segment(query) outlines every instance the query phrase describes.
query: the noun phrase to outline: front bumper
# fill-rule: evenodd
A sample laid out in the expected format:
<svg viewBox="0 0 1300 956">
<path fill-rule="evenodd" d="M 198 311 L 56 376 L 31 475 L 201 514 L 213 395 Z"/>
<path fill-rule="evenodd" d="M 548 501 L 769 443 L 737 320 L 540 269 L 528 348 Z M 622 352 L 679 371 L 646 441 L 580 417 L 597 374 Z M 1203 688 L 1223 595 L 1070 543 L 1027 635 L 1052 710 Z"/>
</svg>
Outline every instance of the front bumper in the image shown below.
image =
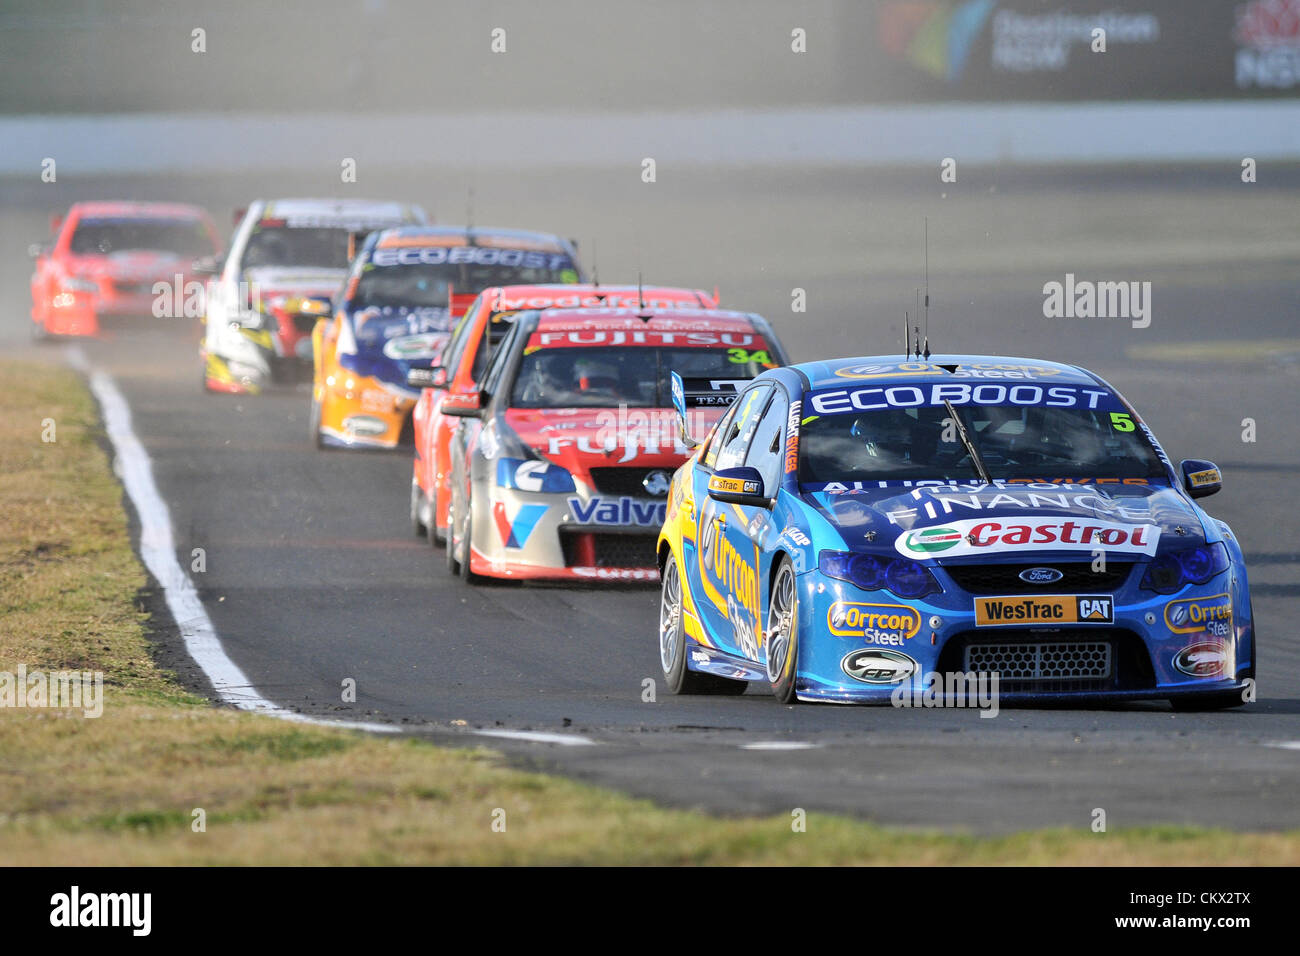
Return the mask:
<svg viewBox="0 0 1300 956">
<path fill-rule="evenodd" d="M 1255 655 L 1249 600 L 1236 593 L 1229 571 L 1204 586 L 1190 586 L 1175 594 L 1159 595 L 1130 586 L 1113 594 L 1113 619 L 1103 624 L 1079 623 L 1057 626 L 991 626 L 976 624 L 975 595 L 950 590 L 915 601 L 898 600 L 886 591 L 867 592 L 814 570 L 800 574 L 799 652 L 796 691 L 800 700 L 885 703 L 900 686 L 920 695 L 933 674 L 993 672 L 988 660 L 1012 661 L 998 666 L 1000 701 L 1154 700 L 1245 688 L 1254 675 Z M 864 668 L 877 656 L 884 661 L 882 668 Z M 1026 660 L 1035 662 L 1018 671 L 1013 669 Z M 1140 565 L 1129 580 L 1140 578 Z M 1184 613 L 1194 606 L 1200 613 Z"/>
<path fill-rule="evenodd" d="M 323 442 L 331 446 L 353 448 L 393 449 L 408 440 L 411 416 L 417 397 L 408 391 L 371 377 L 358 376 L 337 368 L 316 386 L 316 397 L 321 406 L 320 433 Z"/>
<path fill-rule="evenodd" d="M 664 499 L 600 496 L 578 481 L 576 491 L 565 493 L 526 492 L 494 485 L 475 504 L 469 568 L 476 574 L 507 579 L 606 582 L 653 582 L 658 580 L 655 546 L 666 503 Z"/>
</svg>

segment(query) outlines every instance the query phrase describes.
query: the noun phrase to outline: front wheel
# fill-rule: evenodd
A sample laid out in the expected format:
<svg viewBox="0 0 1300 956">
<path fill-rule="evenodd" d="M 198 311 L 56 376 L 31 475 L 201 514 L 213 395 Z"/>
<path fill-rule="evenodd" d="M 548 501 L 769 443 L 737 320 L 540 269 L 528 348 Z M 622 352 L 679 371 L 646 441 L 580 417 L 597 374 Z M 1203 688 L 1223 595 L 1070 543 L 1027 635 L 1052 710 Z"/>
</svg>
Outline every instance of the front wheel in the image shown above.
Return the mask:
<svg viewBox="0 0 1300 956">
<path fill-rule="evenodd" d="M 409 510 L 410 523 L 414 536 L 418 538 L 426 532 L 426 526 L 421 517 L 421 512 L 423 505 L 423 496 L 417 480 L 413 474 L 411 484 Z"/>
<path fill-rule="evenodd" d="M 781 704 L 791 704 L 797 701 L 795 690 L 798 650 L 798 591 L 793 566 L 788 558 L 782 558 L 772 585 L 769 603 L 768 628 L 765 636 L 766 662 L 768 676 L 775 697 Z"/>
<path fill-rule="evenodd" d="M 322 406 L 320 401 L 313 397 L 310 405 L 309 420 L 310 439 L 316 449 L 323 450 L 327 447 L 323 440 L 321 432 L 322 414 Z"/>
<path fill-rule="evenodd" d="M 427 527 L 428 537 L 430 545 L 435 548 L 446 545 L 447 533 L 438 529 L 437 523 L 440 506 L 440 499 L 437 480 L 434 478 Z"/>
<path fill-rule="evenodd" d="M 687 667 L 686 658 L 687 639 L 683 628 L 681 583 L 676 561 L 670 554 L 663 572 L 659 632 L 661 666 L 669 691 L 679 695 L 712 694 L 736 695 L 743 694 L 748 685 L 744 682 L 692 671 Z"/>
</svg>

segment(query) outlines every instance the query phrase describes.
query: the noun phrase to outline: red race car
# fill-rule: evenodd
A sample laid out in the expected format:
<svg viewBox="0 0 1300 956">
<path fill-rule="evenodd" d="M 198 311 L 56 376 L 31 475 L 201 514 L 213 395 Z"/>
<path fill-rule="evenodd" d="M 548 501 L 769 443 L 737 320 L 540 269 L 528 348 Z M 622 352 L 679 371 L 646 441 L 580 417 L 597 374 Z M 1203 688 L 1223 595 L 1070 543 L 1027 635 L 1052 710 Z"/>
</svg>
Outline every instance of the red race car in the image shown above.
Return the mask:
<svg viewBox="0 0 1300 956">
<path fill-rule="evenodd" d="M 214 263 L 219 247 L 218 235 L 208 214 L 199 207 L 184 204 L 125 202 L 85 202 L 74 204 L 66 215 L 52 218 L 52 244 L 32 246 L 36 267 L 31 279 L 33 336 L 39 339 L 54 335 L 97 336 L 106 318 L 144 316 L 163 318 L 196 317 L 202 314 L 202 285 L 195 272 L 196 262 Z M 193 312 L 185 305 L 193 298 Z"/>
<path fill-rule="evenodd" d="M 432 545 L 445 541 L 450 495 L 449 445 L 456 420 L 440 413 L 439 407 L 444 394 L 473 392 L 491 351 L 509 329 L 512 318 L 521 311 L 551 308 L 609 308 L 645 306 L 656 309 L 716 309 L 719 293 L 672 287 L 609 286 L 590 284 L 505 285 L 485 289 L 473 299 L 443 352 L 437 370 L 413 369 L 409 385 L 424 388 L 412 414 L 415 450 L 411 495 L 411 517 L 416 534 L 428 532 Z"/>
<path fill-rule="evenodd" d="M 666 518 L 672 475 L 690 454 L 673 408 L 675 391 L 696 406 L 682 426 L 694 438 L 704 437 L 751 378 L 785 363 L 785 352 L 770 325 L 754 313 L 673 309 L 556 309 L 520 312 L 496 350 L 475 391 L 446 394 L 440 412 L 460 420 L 451 440 L 450 512 L 447 567 L 470 583 L 484 576 L 517 579 L 644 581 L 657 579 L 655 539 Z"/>
</svg>

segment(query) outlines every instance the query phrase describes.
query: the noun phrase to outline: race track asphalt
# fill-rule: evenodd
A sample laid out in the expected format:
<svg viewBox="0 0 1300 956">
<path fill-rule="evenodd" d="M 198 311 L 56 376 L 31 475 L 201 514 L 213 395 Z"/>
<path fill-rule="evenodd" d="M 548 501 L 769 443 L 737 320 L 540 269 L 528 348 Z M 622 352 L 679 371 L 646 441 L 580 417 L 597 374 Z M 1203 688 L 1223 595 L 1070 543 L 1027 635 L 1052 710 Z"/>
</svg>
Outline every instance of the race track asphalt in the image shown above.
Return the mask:
<svg viewBox="0 0 1300 956">
<path fill-rule="evenodd" d="M 245 399 L 202 394 L 194 326 L 172 320 L 79 346 L 91 364 L 110 373 L 126 397 L 172 516 L 181 565 L 201 546 L 207 571 L 193 576 L 226 650 L 266 698 L 309 714 L 391 722 L 445 742 L 504 749 L 514 761 L 617 787 L 668 804 L 738 812 L 839 811 L 885 824 L 996 832 L 1043 826 L 1087 827 L 1099 806 L 1113 827 L 1159 823 L 1262 829 L 1300 827 L 1300 636 L 1300 554 L 1295 489 L 1300 460 L 1300 232 L 1300 170 L 1277 170 L 1249 187 L 1230 169 L 964 170 L 957 184 L 939 184 L 936 171 L 675 170 L 646 185 L 634 169 L 473 177 L 479 222 L 549 229 L 596 243 L 602 280 L 721 286 L 724 304 L 769 316 L 796 358 L 901 352 L 899 326 L 922 278 L 924 218 L 930 219 L 930 337 L 935 348 L 1047 358 L 1085 364 L 1109 379 L 1142 411 L 1172 457 L 1209 457 L 1224 468 L 1225 488 L 1208 509 L 1232 525 L 1248 554 L 1260 646 L 1258 703 L 1225 713 L 1174 714 L 1164 702 L 1088 709 L 1020 707 L 983 720 L 973 711 L 778 705 L 758 687 L 737 698 L 675 698 L 664 690 L 656 653 L 656 588 L 470 587 L 447 577 L 440 552 L 411 537 L 406 516 L 410 455 L 317 451 L 308 443 L 304 389 Z M 0 182 L 0 342 L 6 355 L 65 361 L 66 345 L 32 347 L 26 342 L 28 243 L 44 237 L 48 214 L 78 198 L 185 198 L 207 204 L 220 219 L 253 196 L 338 191 L 304 173 L 262 179 L 73 181 L 63 186 Z M 1152 282 L 1152 324 L 1044 318 L 1042 285 L 1065 277 Z M 368 182 L 367 192 L 422 201 L 450 222 L 462 205 L 467 171 L 442 170 Z M 160 657 L 195 687 L 205 686 L 165 616 L 155 623 Z M 473 730 L 539 730 L 594 740 L 576 747 L 469 735 Z M 806 289 L 808 312 L 791 313 L 792 289 Z M 357 703 L 340 702 L 343 679 L 356 679 Z M 645 679 L 657 681 L 656 701 L 642 701 Z M 1254 419 L 1256 441 L 1241 440 L 1245 418 Z"/>
</svg>

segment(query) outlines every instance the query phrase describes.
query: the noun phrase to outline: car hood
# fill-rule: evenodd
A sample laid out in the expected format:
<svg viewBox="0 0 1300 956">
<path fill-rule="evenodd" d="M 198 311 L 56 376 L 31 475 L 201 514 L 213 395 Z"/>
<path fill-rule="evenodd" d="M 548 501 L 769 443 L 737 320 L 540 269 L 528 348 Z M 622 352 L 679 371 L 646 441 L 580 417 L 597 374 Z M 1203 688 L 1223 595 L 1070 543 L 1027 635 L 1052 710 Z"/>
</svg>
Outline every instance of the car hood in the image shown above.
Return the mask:
<svg viewBox="0 0 1300 956">
<path fill-rule="evenodd" d="M 1017 555 L 1069 552 L 1086 559 L 1095 549 L 1130 559 L 1151 557 L 1161 545 L 1192 546 L 1207 541 L 1207 531 L 1194 507 L 1175 489 L 1164 483 L 1132 484 L 1001 483 L 805 493 L 807 498 L 837 529 L 850 549 L 877 551 L 889 545 L 898 553 L 918 560 L 996 557 L 1013 561 Z"/>
<path fill-rule="evenodd" d="M 157 250 L 130 250 L 106 255 L 78 256 L 70 269 L 73 274 L 87 278 L 109 278 L 121 281 L 173 280 L 176 274 L 188 274 L 192 268 L 192 260 L 167 251 Z"/>
<path fill-rule="evenodd" d="M 518 438 L 538 455 L 575 473 L 585 473 L 592 467 L 635 467 L 675 469 L 685 461 L 688 451 L 679 438 L 675 412 L 671 409 L 562 409 L 510 409 L 504 413 L 505 422 Z"/>
<path fill-rule="evenodd" d="M 440 357 L 451 335 L 451 322 L 449 310 L 439 307 L 416 308 L 373 308 L 357 311 L 349 316 L 359 351 L 351 360 L 351 366 L 358 372 L 376 377 L 405 388 L 406 372 L 414 365 L 427 366 Z"/>
<path fill-rule="evenodd" d="M 244 270 L 244 281 L 256 288 L 263 299 L 281 295 L 293 295 L 331 298 L 344 279 L 345 271 L 340 269 L 274 267 L 257 267 Z"/>
</svg>

